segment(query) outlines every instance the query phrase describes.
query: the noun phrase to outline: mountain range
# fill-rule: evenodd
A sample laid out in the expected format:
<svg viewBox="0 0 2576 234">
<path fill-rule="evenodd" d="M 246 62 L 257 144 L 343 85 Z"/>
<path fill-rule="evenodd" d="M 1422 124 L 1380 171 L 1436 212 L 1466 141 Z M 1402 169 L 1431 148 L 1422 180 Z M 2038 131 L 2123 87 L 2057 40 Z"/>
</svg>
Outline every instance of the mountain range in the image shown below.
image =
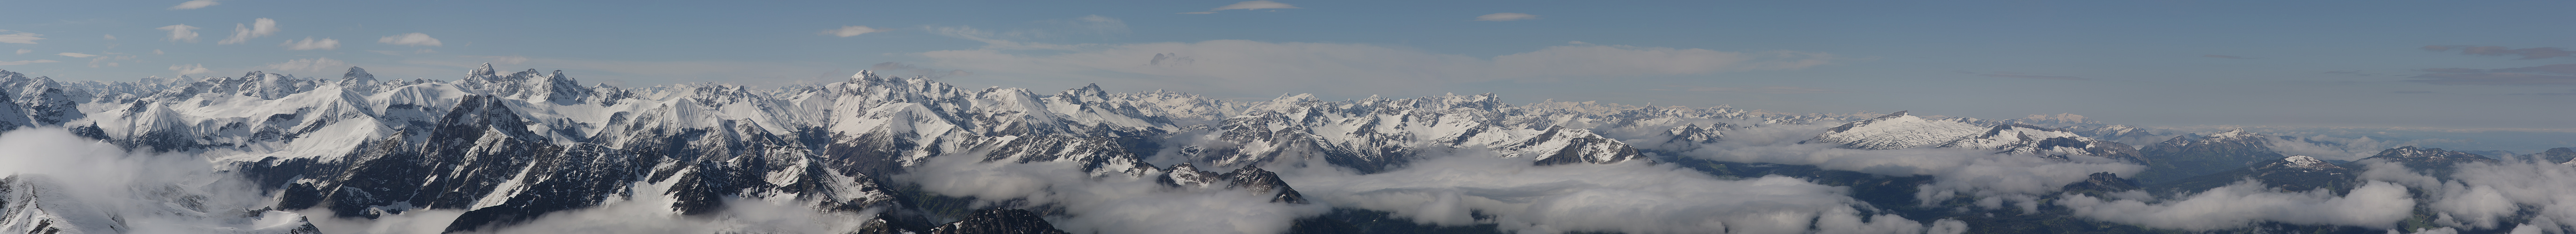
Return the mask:
<svg viewBox="0 0 2576 234">
<path fill-rule="evenodd" d="M 1967 232 L 2152 232 L 2184 230 L 2089 219 L 2052 204 L 2018 212 L 1966 211 L 1979 197 L 1955 203 L 1884 194 L 1912 194 L 1944 178 L 1821 168 L 1815 165 L 1718 161 L 1696 156 L 1765 136 L 1761 129 L 1817 126 L 1821 131 L 1790 133 L 1799 143 L 1845 151 L 1943 150 L 2039 159 L 2039 163 L 2135 166 L 2126 174 L 2091 170 L 2051 191 L 2088 196 L 2174 199 L 2248 180 L 2279 191 L 2349 193 L 2365 184 L 2366 163 L 2397 163 L 2446 180 L 2460 165 L 2505 163 L 2497 158 L 2407 145 L 2347 163 L 2281 153 L 2270 146 L 2289 139 L 2239 130 L 2207 134 L 2167 133 L 2123 125 L 1918 116 L 1901 111 L 1883 115 L 1784 114 L 1724 107 L 1660 107 L 1578 102 L 1507 104 L 1496 94 L 1326 100 L 1303 94 L 1246 102 L 1168 91 L 1113 93 L 1093 85 L 1052 92 L 1000 87 L 960 87 L 922 77 L 890 77 L 862 71 L 841 82 L 768 88 L 709 83 L 629 87 L 582 83 L 560 71 L 503 71 L 486 64 L 456 79 L 381 79 L 359 67 L 332 78 L 253 72 L 231 77 L 148 78 L 132 82 L 64 82 L 0 70 L 0 131 L 56 131 L 144 156 L 190 158 L 226 182 L 120 185 L 144 193 L 122 198 L 85 197 L 68 191 L 90 180 L 21 172 L 0 181 L 0 231 L 16 233 L 124 233 L 155 229 L 141 217 L 176 217 L 210 223 L 181 229 L 207 233 L 358 233 L 327 228 L 332 220 L 382 220 L 414 213 L 454 213 L 454 218 L 434 225 L 437 232 L 487 232 L 537 224 L 548 218 L 609 206 L 643 206 L 673 217 L 720 217 L 755 203 L 862 218 L 837 233 L 1094 233 L 1062 223 L 1089 215 L 1062 201 L 944 193 L 921 177 L 951 169 L 944 159 L 976 164 L 1060 167 L 1095 180 L 1153 181 L 1160 193 L 1241 194 L 1286 207 L 1328 207 L 1272 231 L 1310 233 L 1514 232 L 1504 219 L 1484 214 L 1476 226 L 1414 220 L 1411 213 L 1352 206 L 1346 195 L 1303 193 L 1345 185 L 1297 181 L 1290 175 L 1320 168 L 1362 175 L 1400 171 L 1447 157 L 1502 158 L 1530 168 L 1633 164 L 1685 168 L 1719 178 L 1787 177 L 1848 190 L 1860 212 L 1910 220 L 1962 222 Z M 2376 231 L 2352 226 L 2266 221 L 2225 231 Z M 248 202 L 229 206 L 208 202 L 232 183 L 252 192 Z M 2558 147 L 2537 155 L 2500 155 L 2576 164 L 2576 151 Z M 1495 199 L 1518 189 L 1460 190 Z M 2421 222 L 2386 226 L 2389 230 L 2450 227 Z M 107 210 L 91 203 L 168 204 Z M 2120 142 L 2165 137 L 2170 139 L 2140 147 Z M 731 228 L 716 232 L 766 232 L 756 228 Z M 1617 232 L 1621 229 L 1561 229 L 1582 232 Z M 1906 230 L 1941 230 L 1938 223 Z"/>
</svg>

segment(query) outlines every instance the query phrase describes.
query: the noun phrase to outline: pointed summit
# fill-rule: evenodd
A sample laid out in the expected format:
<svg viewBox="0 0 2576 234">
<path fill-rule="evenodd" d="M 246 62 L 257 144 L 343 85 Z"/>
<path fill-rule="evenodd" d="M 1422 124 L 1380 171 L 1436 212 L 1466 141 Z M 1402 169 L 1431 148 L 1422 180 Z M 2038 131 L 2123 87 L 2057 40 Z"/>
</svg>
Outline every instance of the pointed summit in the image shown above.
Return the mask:
<svg viewBox="0 0 2576 234">
<path fill-rule="evenodd" d="M 873 82 L 882 81 L 882 79 L 870 70 L 863 70 L 855 74 L 850 77 L 855 81 L 868 82 Z"/>
<path fill-rule="evenodd" d="M 470 71 L 468 75 L 468 79 L 476 78 L 497 76 L 496 71 L 490 63 L 484 63 L 478 68 Z"/>
<path fill-rule="evenodd" d="M 375 79 L 372 74 L 359 67 L 351 66 L 344 75 L 342 81 L 374 81 Z"/>
</svg>

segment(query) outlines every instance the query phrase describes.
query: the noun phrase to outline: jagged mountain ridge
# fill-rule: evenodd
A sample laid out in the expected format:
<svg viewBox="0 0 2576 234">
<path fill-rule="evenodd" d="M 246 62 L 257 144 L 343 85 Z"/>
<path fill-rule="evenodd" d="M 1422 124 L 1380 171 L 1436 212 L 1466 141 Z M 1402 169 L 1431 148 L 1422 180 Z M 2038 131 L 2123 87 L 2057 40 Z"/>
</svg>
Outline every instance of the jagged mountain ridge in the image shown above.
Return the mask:
<svg viewBox="0 0 2576 234">
<path fill-rule="evenodd" d="M 596 206 L 624 198 L 640 184 L 668 186 L 674 214 L 700 214 L 718 210 L 722 199 L 735 197 L 850 212 L 874 208 L 902 209 L 880 176 L 903 173 L 933 157 L 966 156 L 989 162 L 1072 162 L 1098 176 L 1182 174 L 1143 161 L 1162 153 L 1210 166 L 1242 169 L 1205 182 L 1273 197 L 1275 202 L 1304 203 L 1302 196 L 1259 166 L 1317 161 L 1363 171 L 1388 171 L 1425 154 L 1473 151 L 1525 159 L 1539 165 L 1644 161 L 1657 149 L 1683 149 L 1716 141 L 1730 125 L 1708 119 L 1729 118 L 1811 122 L 1831 119 L 1812 115 L 1775 118 L 1727 108 L 1683 108 L 1551 103 L 1525 108 L 1503 104 L 1493 94 L 1324 101 L 1303 94 L 1264 102 L 1239 103 L 1175 92 L 1109 93 L 1094 85 L 1045 95 L 1017 88 L 967 89 L 925 79 L 882 77 L 864 71 L 843 82 L 762 90 L 736 85 L 692 84 L 631 88 L 581 84 L 563 73 L 529 70 L 504 74 L 486 64 L 457 80 L 407 79 L 381 80 L 355 66 L 335 80 L 251 71 L 241 76 L 65 83 L 0 70 L 0 98 L 11 98 L 0 118 L 6 128 L 59 127 L 134 150 L 203 154 L 278 196 L 277 209 L 327 208 L 340 217 L 370 218 L 422 209 L 467 210 L 447 228 L 450 232 L 504 226 L 552 212 Z M 1645 137 L 1624 140 L 1603 136 L 1604 131 Z M 1660 143 L 1645 150 L 1628 141 Z"/>
</svg>

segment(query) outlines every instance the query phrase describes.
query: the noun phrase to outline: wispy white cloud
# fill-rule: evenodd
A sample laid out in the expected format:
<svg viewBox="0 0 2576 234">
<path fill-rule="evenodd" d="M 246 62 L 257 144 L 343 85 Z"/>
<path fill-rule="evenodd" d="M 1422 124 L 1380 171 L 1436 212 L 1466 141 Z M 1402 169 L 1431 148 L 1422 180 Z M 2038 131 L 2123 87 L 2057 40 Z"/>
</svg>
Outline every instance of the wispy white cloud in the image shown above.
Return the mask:
<svg viewBox="0 0 2576 234">
<path fill-rule="evenodd" d="M 1994 72 L 1984 73 L 1964 71 L 1958 71 L 1959 73 L 1990 77 L 2009 78 L 2037 79 L 2058 80 L 2091 80 L 2086 78 L 2074 76 L 2042 75 L 2014 72 Z"/>
<path fill-rule="evenodd" d="M 37 44 L 36 40 L 42 40 L 42 34 L 38 34 L 20 31 L 15 32 L 8 30 L 0 30 L 0 43 L 36 44 Z"/>
<path fill-rule="evenodd" d="M 167 8 L 172 10 L 197 9 L 221 4 L 216 0 L 192 0 Z"/>
<path fill-rule="evenodd" d="M 20 65 L 36 63 L 47 63 L 60 62 L 53 60 L 40 59 L 38 60 L 30 60 L 8 61 L 0 61 L 0 65 Z"/>
<path fill-rule="evenodd" d="M 104 34 L 102 35 L 105 40 L 115 40 L 117 39 L 114 35 L 110 34 Z"/>
<path fill-rule="evenodd" d="M 31 53 L 32 51 L 33 50 L 25 49 L 17 49 L 15 52 L 15 54 L 22 54 Z"/>
<path fill-rule="evenodd" d="M 180 75 L 201 74 L 213 72 L 200 64 L 187 64 L 185 65 L 171 65 L 168 69 L 176 72 Z"/>
<path fill-rule="evenodd" d="M 158 49 L 154 49 L 152 53 L 155 55 L 162 55 L 167 54 L 163 51 Z"/>
<path fill-rule="evenodd" d="M 2576 56 L 2576 51 L 2555 47 L 2539 47 L 2516 49 L 2500 46 L 2474 46 L 2464 45 L 2454 46 L 2433 45 L 2421 47 L 2421 49 L 2432 51 L 2440 51 L 2459 50 L 2461 54 L 2468 55 L 2501 56 L 2519 56 L 2523 59 L 2541 59 Z"/>
<path fill-rule="evenodd" d="M 866 26 L 844 26 L 840 28 L 832 30 L 826 30 L 818 33 L 824 35 L 834 35 L 840 37 L 849 37 L 856 36 L 868 33 L 882 32 L 886 31 Z"/>
<path fill-rule="evenodd" d="M 1510 13 L 1495 13 L 1478 16 L 1475 21 L 1511 21 L 1537 19 L 1539 16 L 1523 13 Z"/>
<path fill-rule="evenodd" d="M 414 46 L 442 46 L 441 41 L 423 33 L 408 33 L 398 35 L 382 37 L 378 42 L 388 44 Z"/>
<path fill-rule="evenodd" d="M 1787 86 L 1772 86 L 1757 88 L 1723 87 L 1704 87 L 1688 86 L 1668 85 L 1668 87 L 1675 87 L 1681 89 L 1651 89 L 1649 90 L 1670 91 L 1718 92 L 1740 92 L 1759 93 L 1782 94 L 1815 93 L 1835 93 L 1840 91 L 1818 88 Z"/>
<path fill-rule="evenodd" d="M 325 38 L 317 40 L 311 37 L 308 37 L 302 40 L 290 40 L 280 45 L 292 50 L 327 50 L 336 49 L 339 45 L 339 41 L 329 38 Z"/>
<path fill-rule="evenodd" d="M 1005 39 L 1005 37 L 1025 38 L 1034 33 L 1029 31 L 1018 31 L 1004 32 L 988 31 L 966 26 L 942 27 L 935 27 L 925 26 L 926 29 L 936 34 L 986 43 L 983 49 L 994 50 L 1030 50 L 1034 49 L 1053 50 L 1069 50 L 1081 47 L 1086 45 L 1073 45 L 1031 42 L 1023 42 Z"/>
<path fill-rule="evenodd" d="M 97 56 L 97 55 L 88 54 L 80 53 L 66 52 L 61 53 L 57 53 L 56 55 L 71 57 L 80 58 L 87 58 Z"/>
<path fill-rule="evenodd" d="M 1272 9 L 1301 9 L 1288 4 L 1264 0 L 1257 0 L 1255 1 L 1245 1 L 1215 8 L 1209 11 L 1234 10 L 1240 9 L 1245 10 Z"/>
<path fill-rule="evenodd" d="M 337 68 L 344 69 L 350 65 L 343 61 L 324 58 L 314 58 L 312 59 L 296 59 L 278 63 L 273 63 L 262 66 L 263 69 L 271 69 L 275 71 L 286 72 L 320 72 Z"/>
<path fill-rule="evenodd" d="M 245 42 L 249 39 L 273 35 L 279 30 L 275 21 L 268 18 L 257 18 L 254 23 L 247 25 L 237 23 L 235 32 L 232 36 L 224 40 L 218 42 L 218 44 L 236 44 Z"/>
<path fill-rule="evenodd" d="M 1051 20 L 1041 21 L 1047 23 L 1054 24 L 1086 34 L 1101 35 L 1105 36 L 1125 34 L 1130 32 L 1128 26 L 1122 20 L 1114 18 L 1096 15 L 1089 15 L 1072 19 Z"/>
<path fill-rule="evenodd" d="M 1214 8 L 1208 11 L 1194 12 L 1183 12 L 1178 14 L 1213 14 L 1217 11 L 1230 10 L 1248 10 L 1271 9 L 1301 9 L 1288 4 L 1264 0 L 1257 0 L 1255 1 L 1245 1 Z"/>
<path fill-rule="evenodd" d="M 168 31 L 169 33 L 168 41 L 183 41 L 191 43 L 196 43 L 199 37 L 199 33 L 192 31 L 200 28 L 182 24 L 177 25 L 173 25 L 156 28 L 157 29 Z"/>
</svg>

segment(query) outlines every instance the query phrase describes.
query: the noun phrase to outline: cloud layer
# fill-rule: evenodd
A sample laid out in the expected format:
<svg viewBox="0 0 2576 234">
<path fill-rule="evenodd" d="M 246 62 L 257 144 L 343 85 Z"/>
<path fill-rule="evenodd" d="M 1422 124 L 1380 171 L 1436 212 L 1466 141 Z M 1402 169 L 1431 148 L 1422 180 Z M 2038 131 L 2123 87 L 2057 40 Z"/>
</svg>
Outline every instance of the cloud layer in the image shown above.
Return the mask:
<svg viewBox="0 0 2576 234">
<path fill-rule="evenodd" d="M 2500 46 L 2475 46 L 2463 45 L 2457 46 L 2431 45 L 2420 48 L 2429 51 L 2444 51 L 2457 50 L 2464 55 L 2505 56 L 2519 56 L 2523 60 L 2536 59 L 2543 59 L 2576 56 L 2576 51 L 2571 51 L 2563 48 L 2551 47 L 2539 47 L 2516 49 Z"/>
<path fill-rule="evenodd" d="M 1476 21 L 1511 21 L 1524 20 L 1537 19 L 1539 16 L 1522 13 L 1493 13 L 1476 17 Z"/>
<path fill-rule="evenodd" d="M 2555 64 L 2541 66 L 2495 69 L 2445 68 L 2425 69 L 2421 70 L 2430 73 L 2409 77 L 2417 79 L 2406 81 L 2443 85 L 2576 85 L 2576 64 Z"/>
<path fill-rule="evenodd" d="M 0 43 L 33 44 L 37 44 L 36 40 L 42 40 L 42 34 L 38 34 L 26 32 L 15 32 L 7 30 L 0 30 Z"/>
<path fill-rule="evenodd" d="M 2415 202 L 2405 187 L 2386 182 L 2369 182 L 2340 197 L 2323 190 L 2295 193 L 2269 191 L 2259 183 L 2241 182 L 2201 192 L 2179 200 L 2152 204 L 2136 200 L 2109 200 L 2081 195 L 2066 195 L 2056 203 L 2074 209 L 2075 215 L 2115 222 L 2137 224 L 2150 227 L 2199 231 L 2239 228 L 2266 221 L 2313 225 L 2336 225 L 2387 228 L 2410 216 Z"/>
</svg>

